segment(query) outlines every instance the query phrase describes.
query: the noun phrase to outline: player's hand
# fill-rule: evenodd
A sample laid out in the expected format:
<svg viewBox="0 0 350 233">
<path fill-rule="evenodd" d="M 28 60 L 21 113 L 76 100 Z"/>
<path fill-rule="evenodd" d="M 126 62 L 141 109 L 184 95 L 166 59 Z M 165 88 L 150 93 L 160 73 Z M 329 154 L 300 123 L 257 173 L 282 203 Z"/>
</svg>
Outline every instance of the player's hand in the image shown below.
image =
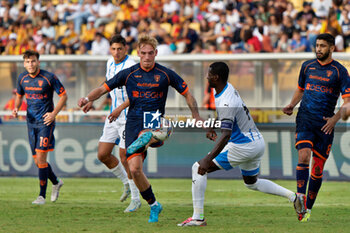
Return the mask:
<svg viewBox="0 0 350 233">
<path fill-rule="evenodd" d="M 207 131 L 206 136 L 207 138 L 213 141 L 216 141 L 217 135 L 215 131 L 216 130 L 210 129 L 212 130 Z"/>
<path fill-rule="evenodd" d="M 18 108 L 14 108 L 12 112 L 12 116 L 15 118 L 19 117 L 18 116 Z"/>
<path fill-rule="evenodd" d="M 81 107 L 85 106 L 88 102 L 86 98 L 87 97 L 83 97 L 81 98 L 80 98 L 78 102 L 78 106 Z"/>
<path fill-rule="evenodd" d="M 120 111 L 117 107 L 116 109 L 112 111 L 112 113 L 108 116 L 109 122 L 110 123 L 114 121 L 118 118 L 121 113 L 121 109 Z"/>
<path fill-rule="evenodd" d="M 320 129 L 326 134 L 331 134 L 337 122 L 338 121 L 334 118 L 336 117 L 323 117 L 323 121 L 324 120 L 328 122 Z"/>
<path fill-rule="evenodd" d="M 55 114 L 51 112 L 48 112 L 43 115 L 44 120 L 44 124 L 47 126 L 48 126 L 54 121 L 56 116 Z"/>
<path fill-rule="evenodd" d="M 84 106 L 83 107 L 82 109 L 84 113 L 86 113 L 90 111 L 93 107 L 93 102 L 91 101 L 89 102 Z"/>
<path fill-rule="evenodd" d="M 205 175 L 206 174 L 208 170 L 210 165 L 210 161 L 207 160 L 206 157 L 202 159 L 198 162 L 200 166 L 199 166 L 198 170 L 198 174 L 203 175 Z"/>
<path fill-rule="evenodd" d="M 292 116 L 293 112 L 294 106 L 290 104 L 287 105 L 287 106 L 282 109 L 283 113 L 290 116 L 291 114 Z"/>
</svg>

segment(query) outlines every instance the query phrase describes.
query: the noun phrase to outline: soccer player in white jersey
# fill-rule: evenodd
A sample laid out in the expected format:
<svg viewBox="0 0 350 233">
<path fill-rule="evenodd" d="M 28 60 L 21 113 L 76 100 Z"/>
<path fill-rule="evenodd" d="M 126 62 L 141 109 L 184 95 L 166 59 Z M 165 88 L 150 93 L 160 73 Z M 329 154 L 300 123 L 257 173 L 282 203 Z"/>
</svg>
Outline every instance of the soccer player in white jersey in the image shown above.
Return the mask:
<svg viewBox="0 0 350 233">
<path fill-rule="evenodd" d="M 133 212 L 141 207 L 139 192 L 133 180 L 126 160 L 125 141 L 125 127 L 127 112 L 128 109 L 124 106 L 126 101 L 128 100 L 127 94 L 124 85 L 123 87 L 117 88 L 110 92 L 112 102 L 111 109 L 111 113 L 105 122 L 102 136 L 99 141 L 98 150 L 98 159 L 108 167 L 113 174 L 120 178 L 124 185 L 124 191 L 119 201 L 125 201 L 131 192 L 131 202 L 124 212 Z M 110 42 L 110 52 L 112 56 L 107 62 L 106 80 L 109 80 L 120 71 L 136 64 L 134 60 L 127 55 L 126 41 L 121 35 L 114 35 Z M 120 164 L 118 160 L 112 153 L 114 146 L 119 140 L 119 155 L 121 160 Z M 92 108 L 93 100 L 83 107 L 83 112 L 87 112 Z"/>
<path fill-rule="evenodd" d="M 297 213 L 304 210 L 305 205 L 302 201 L 302 194 L 297 194 L 266 179 L 258 179 L 261 158 L 263 155 L 265 147 L 264 139 L 257 128 L 246 106 L 235 88 L 228 81 L 229 69 L 225 62 L 214 62 L 209 67 L 207 78 L 210 86 L 215 89 L 215 102 L 218 118 L 221 122 L 221 136 L 210 153 L 198 162 L 195 162 L 192 167 L 192 185 L 193 215 L 177 226 L 204 226 L 207 224 L 204 218 L 204 196 L 207 184 L 207 173 L 213 172 L 220 169 L 229 170 L 236 166 L 240 167 L 242 176 L 246 187 L 253 190 L 285 197 L 293 202 Z M 207 132 L 207 137 L 212 140 L 216 141 L 217 136 L 214 130 Z"/>
</svg>

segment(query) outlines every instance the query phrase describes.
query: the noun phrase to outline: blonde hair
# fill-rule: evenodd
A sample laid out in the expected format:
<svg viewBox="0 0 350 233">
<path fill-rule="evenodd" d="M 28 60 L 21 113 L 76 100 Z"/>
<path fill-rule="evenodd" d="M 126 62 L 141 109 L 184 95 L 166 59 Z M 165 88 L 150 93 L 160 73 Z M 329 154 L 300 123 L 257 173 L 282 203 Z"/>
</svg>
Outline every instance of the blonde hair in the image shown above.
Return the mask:
<svg viewBox="0 0 350 233">
<path fill-rule="evenodd" d="M 153 37 L 148 35 L 149 34 L 142 34 L 138 37 L 138 41 L 137 45 L 138 49 L 140 49 L 142 45 L 147 45 L 147 44 L 152 46 L 154 50 L 155 49 L 156 49 L 158 44 L 157 40 Z"/>
</svg>

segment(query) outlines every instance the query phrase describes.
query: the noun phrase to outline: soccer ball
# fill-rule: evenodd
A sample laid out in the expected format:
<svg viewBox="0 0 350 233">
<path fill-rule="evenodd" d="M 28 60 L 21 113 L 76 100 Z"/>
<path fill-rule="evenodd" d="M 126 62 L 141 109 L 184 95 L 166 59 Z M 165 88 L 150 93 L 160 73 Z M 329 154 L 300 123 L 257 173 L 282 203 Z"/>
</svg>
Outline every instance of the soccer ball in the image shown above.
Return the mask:
<svg viewBox="0 0 350 233">
<path fill-rule="evenodd" d="M 154 129 L 152 129 L 152 133 L 154 138 L 161 141 L 165 141 L 168 137 L 169 138 L 172 132 L 172 127 L 170 121 L 165 118 L 161 117 L 160 122 L 161 120 L 161 124 L 160 128 Z"/>
</svg>

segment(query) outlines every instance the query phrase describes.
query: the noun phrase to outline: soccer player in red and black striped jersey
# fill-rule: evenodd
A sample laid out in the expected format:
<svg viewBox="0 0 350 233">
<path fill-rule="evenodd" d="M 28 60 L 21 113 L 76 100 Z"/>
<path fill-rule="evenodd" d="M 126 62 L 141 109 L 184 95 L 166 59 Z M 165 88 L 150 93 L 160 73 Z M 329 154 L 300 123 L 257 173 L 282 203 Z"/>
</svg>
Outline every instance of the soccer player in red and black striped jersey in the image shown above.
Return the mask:
<svg viewBox="0 0 350 233">
<path fill-rule="evenodd" d="M 57 77 L 52 73 L 40 69 L 39 53 L 29 50 L 23 54 L 25 72 L 19 75 L 17 83 L 17 94 L 15 102 L 15 107 L 12 114 L 14 117 L 18 117 L 18 110 L 21 105 L 23 96 L 25 96 L 27 101 L 27 123 L 29 140 L 33 156 L 35 163 L 39 169 L 40 193 L 37 199 L 32 202 L 32 204 L 45 204 L 46 191 L 47 187 L 47 181 L 49 178 L 53 185 L 52 188 L 51 201 L 56 201 L 59 195 L 59 191 L 63 184 L 63 181 L 57 178 L 47 160 L 47 153 L 54 150 L 55 140 L 53 132 L 55 128 L 55 118 L 66 103 L 67 97 L 65 89 Z M 56 107 L 54 107 L 53 98 L 53 94 L 54 90 L 60 98 Z"/>
<path fill-rule="evenodd" d="M 318 35 L 316 42 L 316 58 L 303 63 L 299 75 L 298 87 L 294 94 L 290 103 L 283 110 L 284 114 L 291 115 L 295 106 L 301 101 L 300 107 L 296 119 L 296 146 L 299 155 L 298 164 L 296 170 L 297 189 L 299 193 L 306 193 L 307 184 L 309 183 L 306 204 L 307 210 L 303 213 L 299 214 L 299 220 L 305 222 L 309 220 L 311 215 L 311 210 L 322 183 L 323 169 L 330 152 L 334 136 L 334 128 L 341 115 L 341 110 L 334 114 L 335 107 L 340 94 L 341 94 L 344 101 L 344 105 L 350 102 L 350 80 L 349 75 L 345 67 L 331 57 L 335 47 L 335 40 L 333 36 L 327 33 Z M 309 165 L 311 157 L 312 152 L 311 174 L 309 179 Z"/>
<path fill-rule="evenodd" d="M 141 35 L 138 41 L 138 54 L 141 62 L 137 64 L 121 71 L 103 85 L 91 91 L 88 96 L 79 100 L 78 106 L 82 107 L 90 101 L 95 100 L 104 94 L 118 87 L 125 85 L 130 103 L 127 118 L 125 131 L 126 133 L 126 148 L 128 148 L 126 156 L 128 161 L 129 168 L 132 174 L 133 179 L 139 190 L 143 199 L 145 199 L 151 207 L 149 222 L 158 222 L 158 216 L 162 209 L 161 204 L 157 202 L 149 182 L 143 171 L 143 160 L 145 159 L 147 151 L 136 151 L 129 153 L 129 146 L 142 136 L 138 137 L 139 133 L 144 130 L 144 113 L 154 112 L 162 116 L 165 112 L 165 105 L 169 86 L 172 86 L 179 93 L 184 96 L 194 118 L 198 120 L 202 120 L 199 115 L 196 101 L 190 92 L 186 82 L 177 74 L 173 71 L 155 62 L 155 58 L 157 54 L 157 43 L 156 39 L 147 35 Z M 163 142 L 148 138 L 148 142 L 152 146 L 156 144 L 161 145 Z"/>
</svg>

